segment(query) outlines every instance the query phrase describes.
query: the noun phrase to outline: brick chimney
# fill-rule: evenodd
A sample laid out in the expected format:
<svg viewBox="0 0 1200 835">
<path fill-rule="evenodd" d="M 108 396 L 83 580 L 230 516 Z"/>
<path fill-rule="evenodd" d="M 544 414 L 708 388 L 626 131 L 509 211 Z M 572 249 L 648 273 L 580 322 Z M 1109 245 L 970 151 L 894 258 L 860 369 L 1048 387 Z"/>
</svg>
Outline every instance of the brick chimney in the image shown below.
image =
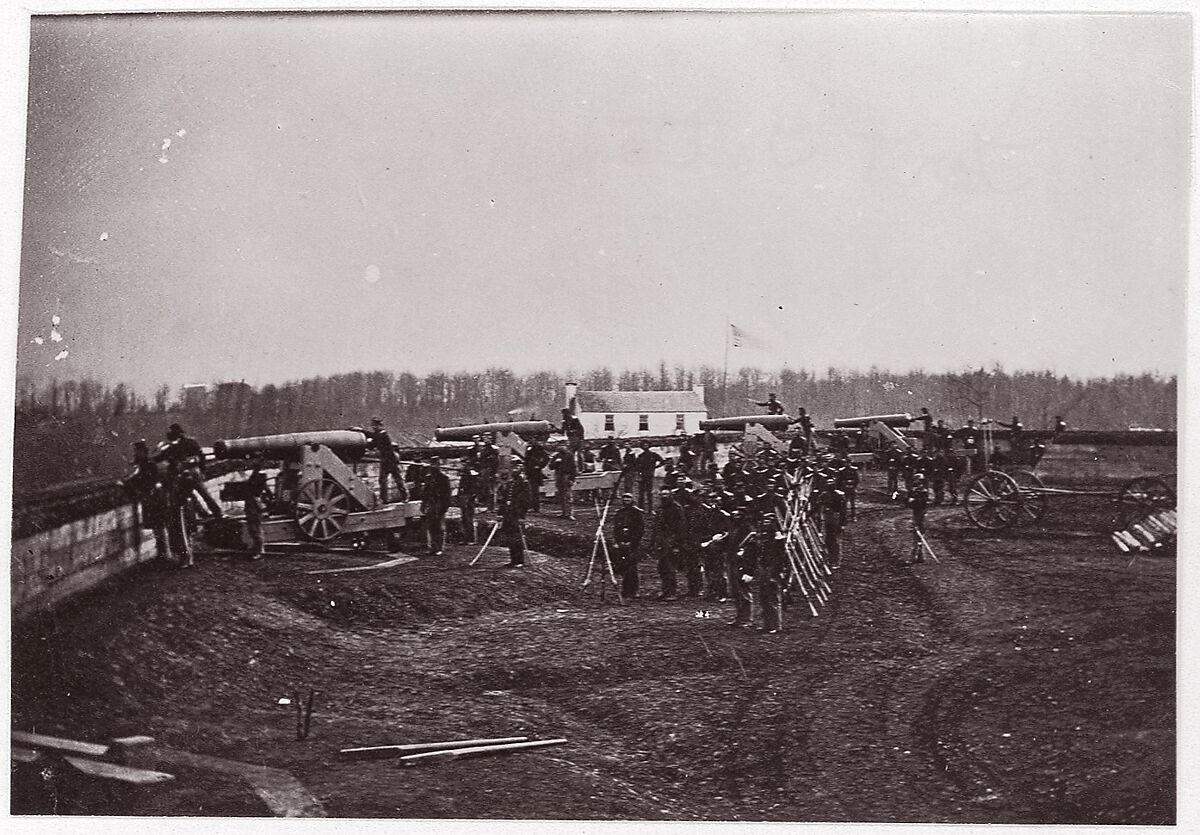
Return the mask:
<svg viewBox="0 0 1200 835">
<path fill-rule="evenodd" d="M 576 414 L 577 410 L 576 397 L 579 385 L 575 382 L 567 382 L 565 385 L 565 407 L 570 409 L 572 414 Z"/>
</svg>

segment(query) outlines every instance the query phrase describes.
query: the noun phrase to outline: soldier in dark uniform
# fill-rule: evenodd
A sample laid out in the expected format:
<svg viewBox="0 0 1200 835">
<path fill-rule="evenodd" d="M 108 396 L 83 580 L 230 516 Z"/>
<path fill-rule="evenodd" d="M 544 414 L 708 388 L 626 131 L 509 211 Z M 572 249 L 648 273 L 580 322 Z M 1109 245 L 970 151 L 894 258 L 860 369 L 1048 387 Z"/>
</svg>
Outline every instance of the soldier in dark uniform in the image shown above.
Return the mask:
<svg viewBox="0 0 1200 835">
<path fill-rule="evenodd" d="M 381 504 L 389 504 L 389 479 L 397 484 L 398 501 L 407 501 L 407 488 L 400 472 L 399 459 L 389 433 L 384 427 L 381 419 L 377 417 L 371 420 L 371 430 L 365 433 L 379 458 L 379 491 Z"/>
<path fill-rule="evenodd" d="M 839 568 L 841 563 L 840 552 L 840 543 L 842 532 L 846 524 L 847 510 L 847 504 L 845 494 L 831 485 L 826 489 L 822 490 L 819 497 L 821 518 L 823 525 L 823 537 L 831 568 Z"/>
<path fill-rule="evenodd" d="M 498 474 L 500 470 L 499 463 L 499 450 L 491 436 L 481 440 L 478 453 L 479 459 L 478 469 L 480 473 L 481 491 L 486 507 L 490 510 L 495 507 L 495 497 Z"/>
<path fill-rule="evenodd" d="M 696 459 L 696 453 L 691 439 L 687 438 L 681 446 L 678 461 L 679 470 L 686 475 L 690 475 L 695 465 Z"/>
<path fill-rule="evenodd" d="M 600 449 L 599 455 L 599 459 L 602 471 L 618 471 L 622 469 L 621 460 L 621 454 L 619 449 L 615 442 L 611 440 Z"/>
<path fill-rule="evenodd" d="M 685 516 L 682 508 L 675 500 L 671 491 L 663 490 L 660 496 L 660 506 L 657 516 L 655 529 L 651 545 L 657 548 L 658 558 L 658 571 L 660 578 L 660 593 L 656 600 L 665 601 L 675 600 L 677 595 L 677 574 L 680 558 L 680 551 L 685 545 Z"/>
<path fill-rule="evenodd" d="M 157 558 L 170 561 L 171 553 L 167 525 L 170 508 L 170 499 L 158 464 L 151 460 L 147 443 L 144 439 L 133 443 L 134 471 L 121 482 L 128 495 L 140 504 L 142 524 L 153 532 Z"/>
<path fill-rule="evenodd" d="M 664 459 L 656 452 L 651 449 L 649 443 L 643 442 L 641 446 L 641 451 L 635 460 L 635 466 L 638 477 L 638 505 L 648 512 L 653 511 L 653 500 L 654 478 L 657 468 L 664 463 Z"/>
<path fill-rule="evenodd" d="M 540 491 L 545 478 L 544 469 L 549 464 L 550 458 L 544 447 L 536 442 L 531 442 L 526 451 L 523 466 L 530 491 L 530 509 L 534 512 L 540 512 Z"/>
<path fill-rule="evenodd" d="M 715 465 L 715 458 L 717 447 L 715 436 L 711 430 L 705 430 L 700 439 L 700 444 L 701 454 L 700 463 L 702 470 Z"/>
<path fill-rule="evenodd" d="M 621 499 L 621 506 L 613 517 L 613 571 L 621 580 L 622 599 L 631 600 L 638 598 L 639 587 L 638 566 L 640 555 L 640 545 L 644 532 L 644 512 L 635 505 L 633 494 L 625 493 Z"/>
<path fill-rule="evenodd" d="M 947 489 L 951 505 L 958 502 L 959 482 L 966 468 L 966 459 L 950 450 L 946 453 L 948 466 L 947 477 Z"/>
<path fill-rule="evenodd" d="M 923 449 L 933 449 L 934 445 L 933 430 L 934 424 L 934 420 L 928 408 L 923 406 L 916 420 L 922 424 L 923 438 Z"/>
<path fill-rule="evenodd" d="M 243 502 L 247 530 L 251 543 L 250 560 L 259 560 L 265 555 L 263 528 L 263 519 L 266 507 L 264 503 L 271 500 L 267 476 L 261 471 L 265 463 L 261 456 L 254 459 L 252 471 L 247 480 L 246 493 Z"/>
<path fill-rule="evenodd" d="M 562 430 L 567 439 L 568 449 L 572 455 L 576 457 L 577 468 L 582 467 L 583 463 L 581 455 L 585 438 L 585 430 L 581 421 L 573 414 L 569 408 L 563 408 L 562 413 Z"/>
<path fill-rule="evenodd" d="M 574 519 L 573 506 L 573 486 L 577 476 L 576 457 L 568 450 L 559 450 L 550 458 L 549 467 L 555 474 L 556 491 L 560 506 L 560 515 L 564 518 Z"/>
<path fill-rule="evenodd" d="M 929 479 L 933 493 L 933 504 L 938 505 L 943 503 L 945 496 L 945 491 L 950 469 L 947 454 L 944 450 L 939 449 L 933 454 L 929 469 Z"/>
<path fill-rule="evenodd" d="M 720 496 L 710 494 L 709 498 L 701 503 L 702 517 L 700 528 L 702 558 L 704 574 L 706 581 L 706 598 L 718 602 L 725 602 L 728 598 L 727 570 L 724 549 L 730 526 L 730 516 L 720 505 Z"/>
<path fill-rule="evenodd" d="M 1059 435 L 1067 431 L 1067 424 L 1061 415 L 1056 415 L 1054 421 L 1053 434 L 1052 438 L 1055 438 Z"/>
<path fill-rule="evenodd" d="M 186 501 L 197 495 L 203 501 L 202 510 L 214 518 L 220 518 L 224 515 L 221 506 L 212 496 L 207 489 L 203 470 L 203 452 L 197 441 L 186 434 L 180 424 L 174 422 L 168 429 L 166 436 L 167 442 L 157 456 L 169 463 L 178 488 L 182 491 L 182 500 Z"/>
<path fill-rule="evenodd" d="M 803 436 L 806 442 L 806 452 L 814 450 L 814 430 L 811 418 L 804 407 L 799 407 L 798 414 L 792 425 L 798 425 Z"/>
<path fill-rule="evenodd" d="M 749 584 L 753 578 L 756 567 L 753 559 L 755 555 L 754 549 L 747 549 L 753 530 L 752 524 L 748 516 L 748 508 L 740 503 L 732 510 L 732 523 L 730 533 L 724 540 L 726 551 L 730 592 L 735 602 L 735 618 L 726 625 L 747 628 L 753 626 L 753 593 Z"/>
<path fill-rule="evenodd" d="M 924 474 L 919 472 L 914 474 L 906 500 L 906 504 L 912 512 L 913 540 L 913 548 L 910 563 L 924 563 L 924 550 L 920 537 L 925 532 L 925 516 L 929 501 L 929 495 Z"/>
<path fill-rule="evenodd" d="M 778 401 L 775 393 L 769 393 L 766 402 L 750 401 L 754 404 L 765 408 L 768 415 L 781 415 L 785 414 L 785 409 L 782 403 Z"/>
<path fill-rule="evenodd" d="M 777 530 L 777 519 L 773 513 L 762 513 L 759 518 L 759 526 L 753 541 L 756 552 L 754 576 L 757 582 L 759 603 L 763 624 L 760 631 L 765 634 L 774 635 L 782 631 L 782 593 L 785 586 L 788 563 L 785 546 L 785 535 Z"/>
<path fill-rule="evenodd" d="M 464 464 L 460 472 L 457 493 L 457 502 L 460 512 L 462 537 L 465 544 L 471 545 L 475 544 L 475 522 L 474 513 L 479 483 L 479 473 L 468 464 Z"/>
<path fill-rule="evenodd" d="M 789 443 L 789 454 L 793 454 L 802 457 L 808 455 L 809 445 L 808 436 L 801 430 Z"/>
<path fill-rule="evenodd" d="M 525 563 L 525 543 L 523 529 L 523 521 L 527 508 L 527 488 L 516 481 L 509 470 L 501 470 L 499 474 L 500 480 L 496 495 L 496 511 L 500 518 L 500 527 L 498 532 L 502 534 L 510 552 L 510 562 L 504 567 L 511 568 L 523 568 Z"/>
<path fill-rule="evenodd" d="M 856 496 L 858 487 L 860 483 L 860 475 L 856 466 L 847 459 L 836 473 L 835 486 L 844 493 L 849 510 L 851 521 L 856 520 Z"/>
<path fill-rule="evenodd" d="M 618 482 L 618 488 L 627 492 L 632 492 L 635 488 L 636 479 L 637 475 L 636 470 L 636 461 L 639 453 L 632 447 L 628 447 L 623 455 L 621 468 L 622 474 Z"/>
<path fill-rule="evenodd" d="M 435 457 L 429 462 L 423 478 L 422 501 L 422 514 L 425 519 L 429 553 L 435 556 L 442 555 L 445 545 L 445 517 L 452 502 L 452 487 L 449 477 L 442 471 L 440 460 Z"/>
<path fill-rule="evenodd" d="M 965 426 L 959 430 L 957 434 L 962 440 L 962 447 L 968 454 L 966 460 L 971 474 L 983 471 L 981 432 L 972 419 L 968 419 Z"/>
</svg>

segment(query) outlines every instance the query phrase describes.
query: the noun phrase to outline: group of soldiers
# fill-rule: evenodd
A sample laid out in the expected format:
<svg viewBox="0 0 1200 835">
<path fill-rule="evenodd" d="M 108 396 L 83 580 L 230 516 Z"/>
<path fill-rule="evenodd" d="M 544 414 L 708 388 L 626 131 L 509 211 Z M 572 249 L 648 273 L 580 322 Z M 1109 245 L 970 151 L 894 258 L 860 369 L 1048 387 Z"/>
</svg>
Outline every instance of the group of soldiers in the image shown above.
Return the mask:
<svg viewBox="0 0 1200 835">
<path fill-rule="evenodd" d="M 222 507 L 206 489 L 201 447 L 196 440 L 187 435 L 180 424 L 174 422 L 167 430 L 166 439 L 152 450 L 144 439 L 133 443 L 133 472 L 120 484 L 141 506 L 142 524 L 153 531 L 157 556 L 182 568 L 194 566 L 194 557 L 190 541 L 188 515 L 216 518 L 223 517 Z M 262 555 L 261 536 L 252 553 L 253 558 Z M 265 491 L 267 478 L 258 472 L 260 479 L 256 483 Z"/>
<path fill-rule="evenodd" d="M 673 601 L 679 598 L 679 574 L 684 575 L 685 597 L 735 603 L 735 615 L 729 626 L 745 628 L 753 626 L 755 599 L 761 612 L 761 633 L 776 634 L 783 628 L 783 604 L 800 591 L 788 553 L 788 529 L 798 522 L 794 493 L 805 486 L 804 506 L 797 512 L 818 521 L 830 567 L 839 565 L 842 533 L 854 514 L 854 499 L 859 481 L 857 469 L 846 459 L 782 454 L 765 449 L 752 456 L 733 457 L 723 468 L 709 467 L 690 476 L 677 466 L 667 466 L 657 508 L 652 512 L 638 505 L 633 494 L 625 492 L 612 519 L 611 560 L 625 602 L 640 598 L 640 562 L 654 558 L 660 583 L 656 601 Z"/>
</svg>

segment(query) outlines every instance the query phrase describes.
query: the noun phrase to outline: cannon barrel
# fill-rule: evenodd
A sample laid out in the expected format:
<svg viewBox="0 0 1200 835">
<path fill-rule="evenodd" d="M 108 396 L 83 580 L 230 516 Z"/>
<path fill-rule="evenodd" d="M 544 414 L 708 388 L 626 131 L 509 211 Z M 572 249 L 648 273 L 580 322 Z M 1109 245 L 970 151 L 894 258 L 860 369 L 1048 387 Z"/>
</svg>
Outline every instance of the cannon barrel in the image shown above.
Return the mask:
<svg viewBox="0 0 1200 835">
<path fill-rule="evenodd" d="M 448 427 L 435 429 L 434 438 L 439 441 L 470 441 L 474 435 L 482 435 L 490 433 L 515 433 L 522 437 L 547 437 L 552 431 L 551 424 L 547 421 L 520 421 L 516 422 L 504 422 Z"/>
<path fill-rule="evenodd" d="M 879 422 L 892 427 L 906 427 L 915 420 L 910 414 L 888 414 L 836 419 L 832 422 L 835 428 L 860 428 L 868 426 L 872 423 Z"/>
<path fill-rule="evenodd" d="M 219 459 L 251 457 L 260 454 L 268 458 L 281 459 L 294 457 L 305 445 L 316 444 L 324 445 L 335 451 L 355 453 L 365 451 L 370 443 L 365 433 L 354 430 L 332 430 L 292 433 L 221 440 L 216 441 L 213 446 L 214 456 Z"/>
<path fill-rule="evenodd" d="M 768 415 L 764 414 L 726 417 L 710 419 L 701 421 L 699 425 L 701 430 L 741 430 L 750 424 L 758 424 L 769 430 L 779 431 L 786 430 L 793 420 L 789 415 Z"/>
</svg>

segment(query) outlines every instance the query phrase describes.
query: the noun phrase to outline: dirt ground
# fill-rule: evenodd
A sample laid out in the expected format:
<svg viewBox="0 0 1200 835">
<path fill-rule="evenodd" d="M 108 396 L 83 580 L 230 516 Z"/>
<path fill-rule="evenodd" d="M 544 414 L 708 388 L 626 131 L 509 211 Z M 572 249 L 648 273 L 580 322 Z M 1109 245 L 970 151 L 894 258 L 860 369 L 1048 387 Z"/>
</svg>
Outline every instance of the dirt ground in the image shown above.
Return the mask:
<svg viewBox="0 0 1200 835">
<path fill-rule="evenodd" d="M 506 552 L 493 547 L 470 569 L 476 549 L 462 546 L 389 569 L 336 574 L 304 572 L 382 562 L 384 554 L 281 549 L 258 564 L 210 555 L 192 572 L 148 567 L 47 617 L 14 626 L 13 726 L 88 740 L 146 733 L 175 748 L 282 769 L 292 773 L 334 817 L 1172 824 L 1175 820 L 1175 563 L 1172 557 L 1142 558 L 1132 565 L 1108 543 L 1112 507 L 1098 498 L 1056 499 L 1041 526 L 998 535 L 972 529 L 958 507 L 931 511 L 929 537 L 941 561 L 907 568 L 896 563 L 908 550 L 907 520 L 869 474 L 830 605 L 814 619 L 791 607 L 783 635 L 765 636 L 725 626 L 732 607 L 698 600 L 620 605 L 581 586 L 597 516 L 588 508 L 574 524 L 545 513 L 530 518 L 530 567 L 505 571 Z M 265 807 L 239 780 L 179 769 L 174 784 L 119 794 L 85 787 L 62 795 L 58 812 L 160 815 L 266 815 Z M 569 745 L 519 755 L 404 768 L 395 761 L 349 762 L 336 757 L 342 747 L 509 735 L 568 738 Z M 296 740 L 294 711 L 277 700 L 319 690 L 309 738 Z M 653 560 L 642 560 L 643 590 L 657 588 Z"/>
</svg>

